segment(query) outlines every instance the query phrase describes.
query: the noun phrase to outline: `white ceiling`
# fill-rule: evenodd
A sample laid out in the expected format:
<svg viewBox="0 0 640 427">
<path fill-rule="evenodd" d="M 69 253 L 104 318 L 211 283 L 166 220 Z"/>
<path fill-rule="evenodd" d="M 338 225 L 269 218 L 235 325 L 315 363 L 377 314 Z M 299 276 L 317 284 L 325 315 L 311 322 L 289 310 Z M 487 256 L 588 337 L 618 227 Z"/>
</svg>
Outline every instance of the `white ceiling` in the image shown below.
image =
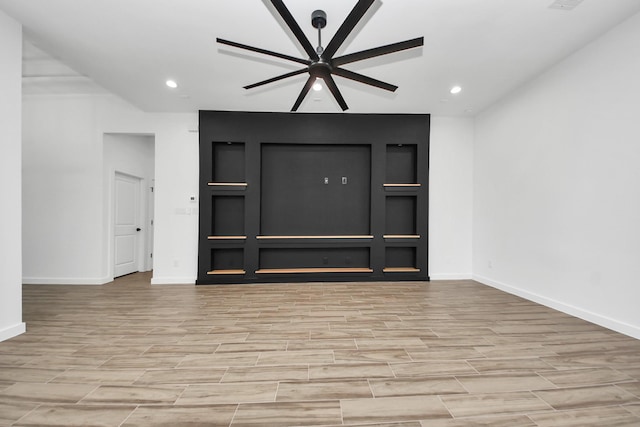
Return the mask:
<svg viewBox="0 0 640 427">
<path fill-rule="evenodd" d="M 241 87 L 300 68 L 297 64 L 217 44 L 218 37 L 298 57 L 307 57 L 268 0 L 0 0 L 0 8 L 23 24 L 26 42 L 23 68 L 25 93 L 88 93 L 113 92 L 145 111 L 162 112 L 191 112 L 201 109 L 256 111 L 289 111 L 306 80 L 305 74 L 251 90 Z M 336 77 L 336 81 L 352 112 L 401 113 L 429 113 L 441 115 L 474 115 L 640 10 L 640 0 L 585 0 L 571 11 L 550 8 L 551 0 L 377 0 L 337 54 L 345 54 L 422 36 L 426 39 L 423 47 L 350 64 L 346 68 L 400 86 L 394 93 Z M 310 23 L 311 11 L 322 8 L 328 14 L 328 25 L 322 32 L 325 46 L 357 0 L 284 0 L 287 6 L 313 45 L 317 45 L 317 33 Z M 340 112 L 340 108 L 327 90 L 309 93 L 299 111 Z M 180 85 L 172 91 L 163 84 L 170 77 Z M 455 96 L 448 92 L 453 85 L 462 85 L 463 91 Z"/>
</svg>

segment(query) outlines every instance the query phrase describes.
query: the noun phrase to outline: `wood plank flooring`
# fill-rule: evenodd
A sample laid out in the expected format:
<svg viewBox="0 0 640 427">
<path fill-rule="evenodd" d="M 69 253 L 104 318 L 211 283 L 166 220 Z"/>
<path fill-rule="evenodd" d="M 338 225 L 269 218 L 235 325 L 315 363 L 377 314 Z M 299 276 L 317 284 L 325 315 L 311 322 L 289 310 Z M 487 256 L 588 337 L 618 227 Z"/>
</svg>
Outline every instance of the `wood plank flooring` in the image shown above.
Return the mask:
<svg viewBox="0 0 640 427">
<path fill-rule="evenodd" d="M 328 426 L 427 427 L 510 426 L 640 426 L 640 341 L 471 281 L 289 284 L 208 286 L 149 286 L 150 274 L 134 274 L 103 286 L 24 286 L 24 315 L 28 332 L 0 344 L 0 426 Z"/>
</svg>

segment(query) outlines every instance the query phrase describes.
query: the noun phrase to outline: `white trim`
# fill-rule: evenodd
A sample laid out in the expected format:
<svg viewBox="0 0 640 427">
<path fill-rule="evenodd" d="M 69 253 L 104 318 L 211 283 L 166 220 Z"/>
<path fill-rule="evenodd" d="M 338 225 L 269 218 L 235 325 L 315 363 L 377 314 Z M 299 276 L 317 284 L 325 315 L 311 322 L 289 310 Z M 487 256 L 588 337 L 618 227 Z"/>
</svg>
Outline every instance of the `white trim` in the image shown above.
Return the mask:
<svg viewBox="0 0 640 427">
<path fill-rule="evenodd" d="M 23 322 L 0 330 L 0 342 L 4 341 L 24 333 L 26 330 L 26 324 Z"/>
<path fill-rule="evenodd" d="M 113 281 L 113 278 L 106 277 L 98 278 L 70 278 L 58 277 L 54 278 L 50 277 L 23 277 L 22 282 L 28 285 L 102 285 Z"/>
<path fill-rule="evenodd" d="M 196 277 L 192 276 L 186 276 L 184 277 L 154 277 L 150 280 L 152 285 L 174 285 L 178 284 L 183 285 L 194 285 L 196 281 Z"/>
<path fill-rule="evenodd" d="M 640 340 L 640 327 L 635 325 L 630 324 L 605 316 L 553 299 L 537 294 L 478 275 L 474 275 L 473 280 L 506 292 L 546 306 L 612 330 Z"/>
<path fill-rule="evenodd" d="M 439 274 L 429 275 L 430 281 L 445 280 L 470 280 L 474 277 L 469 273 L 470 274 L 448 273 L 442 273 L 444 274 Z"/>
</svg>

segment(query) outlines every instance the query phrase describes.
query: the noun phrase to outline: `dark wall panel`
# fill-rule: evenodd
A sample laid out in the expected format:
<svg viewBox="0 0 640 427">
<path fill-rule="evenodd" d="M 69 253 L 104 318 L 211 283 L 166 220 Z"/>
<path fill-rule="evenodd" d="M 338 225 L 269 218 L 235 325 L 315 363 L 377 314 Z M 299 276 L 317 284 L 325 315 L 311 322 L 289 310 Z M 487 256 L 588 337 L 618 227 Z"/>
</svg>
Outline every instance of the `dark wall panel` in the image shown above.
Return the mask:
<svg viewBox="0 0 640 427">
<path fill-rule="evenodd" d="M 334 280 L 373 281 L 428 280 L 428 264 L 429 115 L 411 114 L 318 114 L 200 111 L 200 212 L 198 284 L 319 281 Z"/>
<path fill-rule="evenodd" d="M 261 190 L 261 234 L 266 235 L 366 235 L 370 234 L 370 145 L 300 144 L 262 144 Z"/>
</svg>

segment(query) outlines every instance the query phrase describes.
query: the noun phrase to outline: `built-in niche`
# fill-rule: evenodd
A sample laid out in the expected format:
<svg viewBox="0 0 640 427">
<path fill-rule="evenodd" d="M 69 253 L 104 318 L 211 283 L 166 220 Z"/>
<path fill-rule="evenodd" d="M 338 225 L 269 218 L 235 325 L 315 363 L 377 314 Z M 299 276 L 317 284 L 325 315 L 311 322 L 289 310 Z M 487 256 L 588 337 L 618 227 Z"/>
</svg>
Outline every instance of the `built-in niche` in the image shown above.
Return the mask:
<svg viewBox="0 0 640 427">
<path fill-rule="evenodd" d="M 386 273 L 395 273 L 418 272 L 419 270 L 416 265 L 416 247 L 400 247 L 388 246 L 385 250 L 385 266 L 383 271 Z"/>
<path fill-rule="evenodd" d="M 417 144 L 389 144 L 386 148 L 386 178 L 385 182 L 389 184 L 417 184 L 417 179 L 416 171 L 417 169 Z"/>
<path fill-rule="evenodd" d="M 245 160 L 244 156 L 245 150 L 245 144 L 240 142 L 234 142 L 228 141 L 226 142 L 210 142 L 213 148 L 212 157 L 212 176 L 210 181 L 215 184 L 245 183 Z"/>
<path fill-rule="evenodd" d="M 210 250 L 208 264 L 210 266 L 207 272 L 207 275 L 242 275 L 245 273 L 244 266 L 244 257 L 243 248 L 212 248 Z"/>
<path fill-rule="evenodd" d="M 244 196 L 213 195 L 212 197 L 212 220 L 210 237 L 216 237 L 245 236 L 244 227 Z"/>
<path fill-rule="evenodd" d="M 198 275 L 198 284 L 231 283 L 325 281 L 428 280 L 427 251 L 429 115 L 390 115 L 255 113 L 200 111 L 200 225 Z"/>
<path fill-rule="evenodd" d="M 412 195 L 395 195 L 386 197 L 386 206 L 385 236 L 401 236 L 416 235 L 416 231 L 417 225 L 416 221 L 418 213 L 416 210 L 416 196 Z"/>
<path fill-rule="evenodd" d="M 259 274 L 289 273 L 292 269 L 296 272 L 303 272 L 307 270 L 312 270 L 319 273 L 331 271 L 336 272 L 343 272 L 347 270 L 351 272 L 370 272 L 370 247 L 332 247 L 310 248 L 280 247 L 282 248 L 264 248 L 260 250 Z"/>
</svg>

